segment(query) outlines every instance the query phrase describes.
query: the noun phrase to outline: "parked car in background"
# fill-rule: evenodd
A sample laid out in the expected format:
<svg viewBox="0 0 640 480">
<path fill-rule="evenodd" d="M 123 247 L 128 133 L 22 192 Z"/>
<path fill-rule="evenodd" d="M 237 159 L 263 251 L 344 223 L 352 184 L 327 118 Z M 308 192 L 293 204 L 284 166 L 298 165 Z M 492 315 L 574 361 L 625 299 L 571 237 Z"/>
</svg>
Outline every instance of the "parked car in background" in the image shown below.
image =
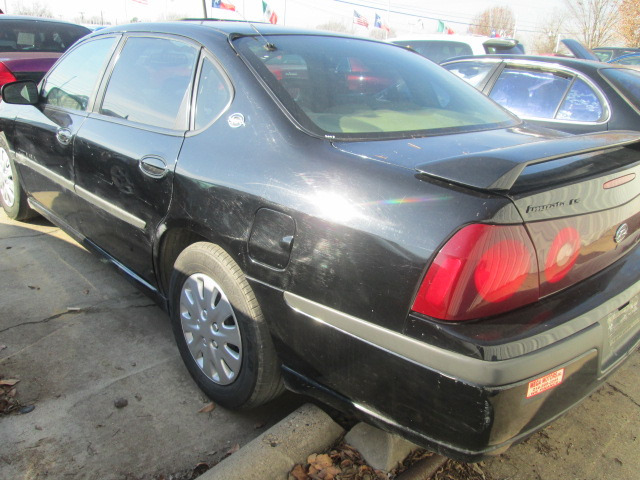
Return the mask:
<svg viewBox="0 0 640 480">
<path fill-rule="evenodd" d="M 72 47 L 38 85 L 28 80 L 4 85 L 0 110 L 0 198 L 9 217 L 23 220 L 37 211 L 102 256 L 167 310 L 184 364 L 201 389 L 222 407 L 249 408 L 274 398 L 284 387 L 311 395 L 431 449 L 468 460 L 499 452 L 550 422 L 598 388 L 640 343 L 640 133 L 619 131 L 577 136 L 531 127 L 437 65 L 407 49 L 374 40 L 244 22 L 191 21 L 117 26 L 93 33 Z"/>
<path fill-rule="evenodd" d="M 470 83 L 498 103 L 530 123 L 571 133 L 581 133 L 619 129 L 640 130 L 640 69 L 632 67 L 571 58 L 534 56 L 470 56 L 443 63 L 443 67 Z"/>
<path fill-rule="evenodd" d="M 437 63 L 441 62 L 450 58 L 465 55 L 500 54 L 525 54 L 524 46 L 514 39 L 485 37 L 474 35 L 419 34 L 395 38 L 389 42 L 409 48 Z"/>
<path fill-rule="evenodd" d="M 37 17 L 0 15 L 0 85 L 17 80 L 31 80 L 38 82 L 55 62 L 73 43 L 90 32 L 88 28 L 71 23 Z"/>
<path fill-rule="evenodd" d="M 640 53 L 631 53 L 633 54 L 628 54 L 620 56 L 614 59 L 608 61 L 608 63 L 624 65 L 640 65 Z"/>
<path fill-rule="evenodd" d="M 617 58 L 624 55 L 635 53 L 640 53 L 640 48 L 624 47 L 597 47 L 592 49 L 592 50 L 596 55 L 602 62 L 608 62 Z"/>
</svg>

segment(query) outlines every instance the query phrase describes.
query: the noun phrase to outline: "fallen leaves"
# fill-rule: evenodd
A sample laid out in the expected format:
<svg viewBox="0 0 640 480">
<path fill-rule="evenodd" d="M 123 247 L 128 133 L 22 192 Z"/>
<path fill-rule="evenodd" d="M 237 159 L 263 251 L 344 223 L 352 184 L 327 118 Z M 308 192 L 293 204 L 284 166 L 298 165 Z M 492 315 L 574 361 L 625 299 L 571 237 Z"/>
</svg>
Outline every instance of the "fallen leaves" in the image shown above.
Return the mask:
<svg viewBox="0 0 640 480">
<path fill-rule="evenodd" d="M 322 454 L 313 454 L 308 457 L 305 465 L 299 464 L 294 466 L 289 475 L 289 480 L 385 480 L 389 478 L 382 472 L 374 469 L 368 466 L 358 451 L 346 443 L 341 443 L 328 453 Z"/>
<path fill-rule="evenodd" d="M 197 412 L 200 413 L 207 413 L 212 412 L 215 408 L 215 404 L 212 402 L 203 407 Z"/>
<path fill-rule="evenodd" d="M 484 464 L 483 462 L 475 463 L 464 463 L 455 461 L 450 459 L 446 461 L 444 465 L 437 471 L 433 477 L 433 480 L 491 480 L 491 476 L 483 470 Z"/>
<path fill-rule="evenodd" d="M 6 415 L 14 412 L 27 413 L 30 412 L 21 412 L 21 409 L 29 408 L 22 405 L 17 399 L 17 389 L 16 385 L 21 380 L 14 378 L 9 378 L 5 379 L 0 377 L 0 415 Z"/>
</svg>

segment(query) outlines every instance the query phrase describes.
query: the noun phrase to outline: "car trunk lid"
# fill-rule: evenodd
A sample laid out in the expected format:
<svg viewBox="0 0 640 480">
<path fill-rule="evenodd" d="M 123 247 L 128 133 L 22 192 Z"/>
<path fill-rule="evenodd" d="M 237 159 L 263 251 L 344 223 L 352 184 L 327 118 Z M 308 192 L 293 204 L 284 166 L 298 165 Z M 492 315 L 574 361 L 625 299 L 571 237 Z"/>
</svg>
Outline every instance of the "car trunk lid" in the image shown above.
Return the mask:
<svg viewBox="0 0 640 480">
<path fill-rule="evenodd" d="M 526 141 L 512 143 L 513 138 L 501 134 L 487 138 L 495 142 L 491 148 L 481 148 L 486 139 L 482 134 L 466 138 L 477 141 L 465 142 L 453 135 L 445 144 L 448 149 L 442 147 L 442 136 L 439 143 L 426 138 L 408 140 L 396 143 L 383 154 L 373 155 L 377 160 L 391 162 L 407 168 L 412 162 L 418 178 L 428 181 L 434 179 L 507 197 L 513 202 L 522 217 L 524 227 L 534 246 L 538 272 L 539 298 L 552 294 L 579 282 L 608 267 L 640 243 L 640 132 L 616 131 L 574 136 L 519 136 Z M 365 144 L 338 145 L 341 149 L 364 156 Z M 379 146 L 367 141 L 369 152 Z M 477 219 L 480 223 L 492 220 Z"/>
</svg>

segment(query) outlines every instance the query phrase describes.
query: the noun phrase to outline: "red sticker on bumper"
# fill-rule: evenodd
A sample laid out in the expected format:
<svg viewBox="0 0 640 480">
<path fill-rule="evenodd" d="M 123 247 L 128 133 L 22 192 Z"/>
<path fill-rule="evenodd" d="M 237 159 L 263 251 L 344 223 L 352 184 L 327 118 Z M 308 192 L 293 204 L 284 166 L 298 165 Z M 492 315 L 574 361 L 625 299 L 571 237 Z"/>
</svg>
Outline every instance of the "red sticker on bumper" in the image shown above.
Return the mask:
<svg viewBox="0 0 640 480">
<path fill-rule="evenodd" d="M 541 393 L 550 389 L 562 383 L 564 376 L 564 368 L 559 370 L 532 381 L 528 385 L 528 389 L 527 393 L 526 398 L 530 398 Z"/>
</svg>

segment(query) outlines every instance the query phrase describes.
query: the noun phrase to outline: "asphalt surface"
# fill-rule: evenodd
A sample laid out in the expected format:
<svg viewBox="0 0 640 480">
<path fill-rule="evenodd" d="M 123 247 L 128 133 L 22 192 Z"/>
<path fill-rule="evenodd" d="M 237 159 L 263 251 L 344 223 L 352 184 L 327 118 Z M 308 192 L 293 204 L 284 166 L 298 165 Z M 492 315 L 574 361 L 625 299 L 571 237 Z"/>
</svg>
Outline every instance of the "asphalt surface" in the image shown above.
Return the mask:
<svg viewBox="0 0 640 480">
<path fill-rule="evenodd" d="M 287 394 L 266 406 L 249 412 L 234 412 L 217 407 L 210 413 L 198 413 L 209 402 L 191 380 L 179 356 L 166 315 L 113 269 L 43 219 L 28 223 L 11 222 L 0 208 L 0 374 L 6 379 L 20 379 L 16 386 L 17 398 L 22 405 L 36 407 L 31 413 L 0 416 L 0 479 L 72 478 L 77 479 L 143 479 L 191 470 L 200 462 L 213 463 L 250 441 L 303 403 L 302 397 Z M 127 406 L 116 408 L 115 401 L 125 399 Z"/>
<path fill-rule="evenodd" d="M 16 387 L 20 404 L 36 407 L 31 413 L 0 416 L 0 479 L 75 478 L 125 479 L 176 478 L 172 474 L 192 471 L 199 462 L 214 463 L 253 440 L 305 402 L 305 398 L 287 394 L 267 406 L 247 412 L 232 412 L 218 407 L 208 413 L 198 413 L 209 402 L 191 380 L 177 353 L 167 316 L 122 277 L 59 230 L 42 219 L 31 223 L 12 222 L 0 211 L 0 377 L 20 379 Z M 599 480 L 640 479 L 640 352 L 636 351 L 605 385 L 572 411 L 523 443 L 482 464 L 482 470 L 492 480 Z M 115 402 L 125 398 L 127 405 L 117 409 Z M 262 479 L 260 465 L 256 465 L 256 478 Z M 240 449 L 233 456 L 242 456 L 247 450 Z"/>
</svg>

